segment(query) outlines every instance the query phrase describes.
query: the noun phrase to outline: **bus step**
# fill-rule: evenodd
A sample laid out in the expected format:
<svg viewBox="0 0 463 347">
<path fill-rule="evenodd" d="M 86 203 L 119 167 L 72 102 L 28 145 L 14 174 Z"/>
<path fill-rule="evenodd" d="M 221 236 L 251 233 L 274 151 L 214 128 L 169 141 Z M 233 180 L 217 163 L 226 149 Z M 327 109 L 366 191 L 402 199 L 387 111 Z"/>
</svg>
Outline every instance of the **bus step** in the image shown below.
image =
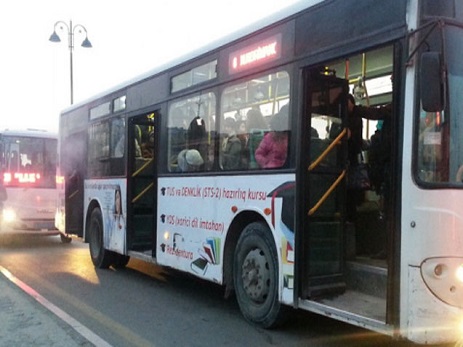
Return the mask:
<svg viewBox="0 0 463 347">
<path fill-rule="evenodd" d="M 151 247 L 154 234 L 153 225 L 154 225 L 152 213 L 145 215 L 134 215 L 132 221 L 131 243 L 132 245 L 131 249 L 146 249 L 146 247 Z"/>
<path fill-rule="evenodd" d="M 382 298 L 385 298 L 387 285 L 387 268 L 381 266 L 369 264 L 361 261 L 349 261 L 346 265 L 346 279 L 347 285 L 350 290 L 355 290 L 370 295 Z"/>
<path fill-rule="evenodd" d="M 152 242 L 151 240 L 146 240 L 142 242 L 135 242 L 131 245 L 130 250 L 132 251 L 136 251 L 140 252 L 152 250 L 153 247 Z"/>
</svg>

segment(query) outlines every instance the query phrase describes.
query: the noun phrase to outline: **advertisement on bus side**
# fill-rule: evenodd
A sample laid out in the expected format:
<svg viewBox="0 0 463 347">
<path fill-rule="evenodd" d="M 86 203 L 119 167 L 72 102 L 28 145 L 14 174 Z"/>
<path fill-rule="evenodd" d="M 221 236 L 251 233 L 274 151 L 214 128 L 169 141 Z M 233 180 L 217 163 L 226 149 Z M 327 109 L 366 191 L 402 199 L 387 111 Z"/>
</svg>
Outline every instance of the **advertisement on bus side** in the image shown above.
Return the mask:
<svg viewBox="0 0 463 347">
<path fill-rule="evenodd" d="M 293 280 L 294 246 L 294 175 L 287 174 L 283 175 L 237 177 L 231 178 L 226 176 L 213 178 L 207 177 L 171 177 L 158 179 L 158 211 L 157 258 L 158 263 L 195 274 L 201 277 L 220 283 L 222 279 L 224 247 L 229 228 L 234 219 L 244 211 L 252 211 L 264 218 L 274 236 L 276 246 L 281 254 L 281 259 L 284 286 L 292 290 Z"/>
<path fill-rule="evenodd" d="M 123 179 L 110 179 L 106 180 L 85 180 L 84 201 L 88 201 L 97 200 L 101 208 L 104 230 L 104 242 L 105 248 L 122 254 L 126 254 L 126 226 L 127 214 L 126 201 L 126 181 Z"/>
</svg>

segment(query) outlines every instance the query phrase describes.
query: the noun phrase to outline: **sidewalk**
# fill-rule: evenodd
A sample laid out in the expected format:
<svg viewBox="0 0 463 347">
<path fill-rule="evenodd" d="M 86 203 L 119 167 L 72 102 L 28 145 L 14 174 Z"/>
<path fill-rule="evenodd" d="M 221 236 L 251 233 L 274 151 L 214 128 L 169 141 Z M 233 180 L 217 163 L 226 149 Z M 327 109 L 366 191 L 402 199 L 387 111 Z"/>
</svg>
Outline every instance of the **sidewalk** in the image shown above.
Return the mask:
<svg viewBox="0 0 463 347">
<path fill-rule="evenodd" d="M 65 313 L 42 297 L 31 288 L 10 274 L 7 270 L 0 266 L 0 347 L 7 346 L 42 346 L 71 347 L 84 346 L 84 347 L 109 345 L 103 341 L 96 339 L 96 343 L 91 343 L 85 336 L 86 328 L 81 326 L 78 322 L 74 320 Z"/>
</svg>

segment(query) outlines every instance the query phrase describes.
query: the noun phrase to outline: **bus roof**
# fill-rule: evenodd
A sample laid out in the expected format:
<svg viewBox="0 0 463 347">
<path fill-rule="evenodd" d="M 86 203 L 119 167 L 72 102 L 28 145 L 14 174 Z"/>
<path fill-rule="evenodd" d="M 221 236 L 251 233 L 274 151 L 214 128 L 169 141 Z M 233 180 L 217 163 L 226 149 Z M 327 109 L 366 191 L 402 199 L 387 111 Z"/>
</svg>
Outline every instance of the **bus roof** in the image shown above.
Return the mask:
<svg viewBox="0 0 463 347">
<path fill-rule="evenodd" d="M 285 8 L 278 12 L 272 14 L 246 26 L 211 43 L 170 61 L 164 64 L 158 66 L 136 77 L 123 82 L 115 86 L 95 95 L 87 99 L 72 105 L 62 111 L 62 113 L 66 113 L 81 106 L 106 95 L 110 94 L 160 73 L 197 58 L 205 54 L 218 49 L 237 40 L 253 33 L 259 30 L 263 29 L 284 19 L 292 16 L 325 0 L 301 0 Z"/>
<path fill-rule="evenodd" d="M 19 136 L 29 137 L 44 138 L 52 138 L 56 139 L 58 137 L 56 132 L 50 132 L 44 129 L 3 129 L 5 130 L 0 130 L 0 135 L 3 136 L 14 136 L 18 137 Z"/>
</svg>

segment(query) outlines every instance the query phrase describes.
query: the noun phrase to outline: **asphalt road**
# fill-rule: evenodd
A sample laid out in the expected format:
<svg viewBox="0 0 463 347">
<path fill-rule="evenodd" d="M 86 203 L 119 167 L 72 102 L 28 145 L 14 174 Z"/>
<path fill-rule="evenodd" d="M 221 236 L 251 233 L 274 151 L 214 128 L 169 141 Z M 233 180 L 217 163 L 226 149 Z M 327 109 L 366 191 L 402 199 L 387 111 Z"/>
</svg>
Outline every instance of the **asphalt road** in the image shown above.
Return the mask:
<svg viewBox="0 0 463 347">
<path fill-rule="evenodd" d="M 301 311 L 294 311 L 288 323 L 278 330 L 263 330 L 248 324 L 241 315 L 237 304 L 233 298 L 227 300 L 223 298 L 223 288 L 174 271 L 167 271 L 154 265 L 131 259 L 125 270 L 102 270 L 94 268 L 89 257 L 88 245 L 75 238 L 71 244 L 62 244 L 59 236 L 45 237 L 9 237 L 0 243 L 0 264 L 48 300 L 105 340 L 114 346 L 199 346 L 203 347 L 214 346 L 309 346 L 313 347 L 352 346 L 409 346 L 405 343 L 393 342 L 390 338 L 323 317 Z"/>
</svg>

